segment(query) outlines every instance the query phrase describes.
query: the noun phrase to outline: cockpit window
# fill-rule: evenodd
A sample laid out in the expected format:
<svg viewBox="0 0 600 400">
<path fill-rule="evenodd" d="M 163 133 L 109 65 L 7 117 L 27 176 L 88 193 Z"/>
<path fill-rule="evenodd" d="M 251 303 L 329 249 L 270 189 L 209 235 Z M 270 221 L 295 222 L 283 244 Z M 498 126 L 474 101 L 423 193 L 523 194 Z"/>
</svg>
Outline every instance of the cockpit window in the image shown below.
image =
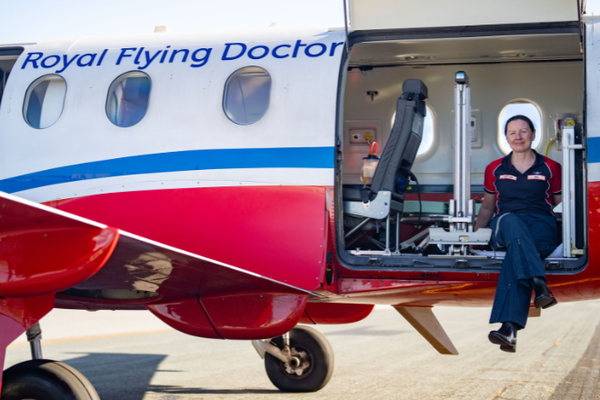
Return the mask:
<svg viewBox="0 0 600 400">
<path fill-rule="evenodd" d="M 41 77 L 32 83 L 28 89 L 25 98 L 23 110 L 23 114 L 26 121 L 31 127 L 38 129 L 48 128 L 56 122 L 62 114 L 66 92 L 66 82 L 60 75 L 47 75 Z"/>
<path fill-rule="evenodd" d="M 114 81 L 110 87 L 106 104 L 106 113 L 110 121 L 115 125 L 121 127 L 129 127 L 134 125 L 141 121 L 145 115 L 148 107 L 151 85 L 150 78 L 145 73 L 139 72 L 129 72 L 120 76 Z"/>
<path fill-rule="evenodd" d="M 271 78 L 267 71 L 259 67 L 245 67 L 232 74 L 227 81 L 225 87 L 223 103 L 224 112 L 231 121 L 240 125 L 248 125 L 256 122 L 263 117 L 269 107 L 271 84 Z"/>
<path fill-rule="evenodd" d="M 504 132 L 506 121 L 510 118 L 516 115 L 523 115 L 528 117 L 533 122 L 536 132 L 535 138 L 531 146 L 534 150 L 539 146 L 543 135 L 543 130 L 541 113 L 538 107 L 531 102 L 524 100 L 510 103 L 503 108 L 499 116 L 498 137 L 498 144 L 501 150 L 504 154 L 508 154 L 512 151 L 506 139 Z"/>
</svg>

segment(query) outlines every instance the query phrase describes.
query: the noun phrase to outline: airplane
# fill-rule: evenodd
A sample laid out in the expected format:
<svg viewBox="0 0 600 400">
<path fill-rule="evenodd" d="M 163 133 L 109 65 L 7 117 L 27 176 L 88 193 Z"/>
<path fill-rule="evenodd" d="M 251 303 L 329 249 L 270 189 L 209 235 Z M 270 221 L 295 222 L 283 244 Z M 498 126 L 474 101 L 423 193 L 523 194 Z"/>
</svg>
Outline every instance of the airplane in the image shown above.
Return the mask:
<svg viewBox="0 0 600 400">
<path fill-rule="evenodd" d="M 98 395 L 85 377 L 68 365 L 42 358 L 39 321 L 53 308 L 85 310 L 147 310 L 177 330 L 198 337 L 252 341 L 273 384 L 282 391 L 311 392 L 323 389 L 333 374 L 334 354 L 325 337 L 310 325 L 352 323 L 366 318 L 377 304 L 393 306 L 440 354 L 459 354 L 432 311 L 434 306 L 490 307 L 504 254 L 489 249 L 490 229 L 473 230 L 486 164 L 509 153 L 501 125 L 513 114 L 527 114 L 537 126 L 536 151 L 562 163 L 562 204 L 555 210 L 563 242 L 545 262 L 548 283 L 560 303 L 599 298 L 600 177 L 600 115 L 594 112 L 600 100 L 598 2 L 566 0 L 428 2 L 426 11 L 418 3 L 350 0 L 346 26 L 340 29 L 267 29 L 190 34 L 158 33 L 0 44 L 0 360 L 3 365 L 6 346 L 26 331 L 33 359 L 6 369 L 2 377 L 2 399 L 98 399 Z M 531 306 L 531 318 L 542 312 Z"/>
</svg>

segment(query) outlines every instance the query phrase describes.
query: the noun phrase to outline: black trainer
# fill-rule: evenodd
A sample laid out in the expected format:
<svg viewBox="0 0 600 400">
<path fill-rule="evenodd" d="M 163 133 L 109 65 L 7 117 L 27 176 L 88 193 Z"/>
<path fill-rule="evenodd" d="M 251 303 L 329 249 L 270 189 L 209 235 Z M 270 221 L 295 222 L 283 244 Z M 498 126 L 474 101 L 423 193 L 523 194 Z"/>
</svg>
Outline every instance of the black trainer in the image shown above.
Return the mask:
<svg viewBox="0 0 600 400">
<path fill-rule="evenodd" d="M 509 322 L 504 322 L 501 328 L 497 331 L 491 331 L 488 336 L 489 340 L 493 343 L 499 345 L 501 350 L 507 352 L 516 352 L 517 337 L 517 329 L 513 323 Z"/>
<path fill-rule="evenodd" d="M 530 279 L 535 292 L 534 306 L 538 308 L 546 309 L 553 306 L 557 304 L 557 302 L 553 295 L 551 291 L 548 287 L 544 279 L 540 277 L 534 277 Z"/>
</svg>

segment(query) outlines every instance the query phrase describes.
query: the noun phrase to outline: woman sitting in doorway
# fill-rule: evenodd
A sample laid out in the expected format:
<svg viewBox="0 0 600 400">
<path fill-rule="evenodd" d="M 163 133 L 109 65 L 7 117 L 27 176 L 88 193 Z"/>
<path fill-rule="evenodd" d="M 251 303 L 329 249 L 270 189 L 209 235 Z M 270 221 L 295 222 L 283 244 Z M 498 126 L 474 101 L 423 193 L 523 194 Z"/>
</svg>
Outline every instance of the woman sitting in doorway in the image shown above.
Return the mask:
<svg viewBox="0 0 600 400">
<path fill-rule="evenodd" d="M 543 259 L 550 255 L 559 243 L 556 222 L 552 211 L 554 206 L 561 202 L 561 166 L 556 162 L 535 152 L 531 147 L 536 134 L 533 123 L 527 116 L 515 115 L 507 121 L 505 127 L 505 135 L 512 152 L 505 157 L 491 163 L 486 168 L 484 182 L 485 197 L 477 218 L 474 229 L 490 226 L 492 230 L 492 244 L 493 248 L 506 247 L 506 254 L 501 270 L 489 323 L 503 323 L 499 330 L 490 332 L 489 339 L 492 343 L 500 345 L 501 351 L 516 352 L 516 332 L 526 326 L 531 298 L 532 289 L 535 293 L 534 305 L 538 308 L 546 308 L 558 304 L 546 284 Z"/>
</svg>

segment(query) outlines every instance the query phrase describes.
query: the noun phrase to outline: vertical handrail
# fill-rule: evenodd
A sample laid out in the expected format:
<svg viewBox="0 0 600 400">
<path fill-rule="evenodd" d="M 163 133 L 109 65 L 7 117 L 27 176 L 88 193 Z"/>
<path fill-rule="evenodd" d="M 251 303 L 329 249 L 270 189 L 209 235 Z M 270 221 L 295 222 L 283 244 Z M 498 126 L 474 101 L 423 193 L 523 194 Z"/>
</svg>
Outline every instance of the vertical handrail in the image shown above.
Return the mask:
<svg viewBox="0 0 600 400">
<path fill-rule="evenodd" d="M 467 75 L 463 73 L 465 77 L 460 80 L 457 79 L 455 86 L 455 146 L 454 169 L 454 192 L 455 208 L 454 217 L 470 217 L 468 203 L 470 199 L 470 170 L 471 136 L 471 117 L 470 88 Z M 457 223 L 456 230 L 466 231 L 468 227 L 466 223 Z"/>
<path fill-rule="evenodd" d="M 575 246 L 576 241 L 575 216 L 576 209 L 575 196 L 575 150 L 581 150 L 585 147 L 581 144 L 574 144 L 575 134 L 575 126 L 564 126 L 562 134 L 562 204 L 563 257 L 568 258 L 573 256 L 572 250 Z"/>
<path fill-rule="evenodd" d="M 571 189 L 570 180 L 571 176 L 570 171 L 570 151 L 569 146 L 572 144 L 571 141 L 573 137 L 574 129 L 573 127 L 564 127 L 562 134 L 562 215 L 563 247 L 563 257 L 567 258 L 571 257 L 572 240 L 571 235 Z"/>
</svg>

